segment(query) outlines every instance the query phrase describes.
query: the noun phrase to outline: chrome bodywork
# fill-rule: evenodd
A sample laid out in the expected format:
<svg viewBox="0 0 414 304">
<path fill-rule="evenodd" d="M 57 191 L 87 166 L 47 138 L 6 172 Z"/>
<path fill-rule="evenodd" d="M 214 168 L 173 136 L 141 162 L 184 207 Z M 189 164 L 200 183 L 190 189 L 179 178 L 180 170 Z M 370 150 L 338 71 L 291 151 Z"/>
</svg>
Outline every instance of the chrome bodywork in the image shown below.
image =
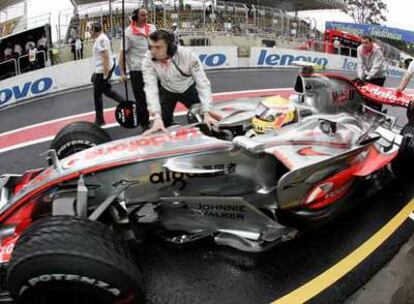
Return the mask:
<svg viewBox="0 0 414 304">
<path fill-rule="evenodd" d="M 281 211 L 294 213 L 303 210 L 313 210 L 307 204 L 322 191 L 326 191 L 324 199 L 335 198 L 342 200 L 361 181 L 381 170 L 397 155 L 401 138 L 399 131 L 386 115 L 372 111 L 361 112 L 362 97 L 347 83 L 325 77 L 305 77 L 299 76 L 295 88 L 298 94 L 294 102 L 300 110 L 310 111 L 313 115 L 300 118 L 298 122 L 273 132 L 253 137 L 239 136 L 230 141 L 221 140 L 204 134 L 194 126 L 169 128 L 169 132 L 146 137 L 136 136 L 107 143 L 75 154 L 55 163 L 34 178 L 1 207 L 0 214 L 7 213 L 14 206 L 28 202 L 47 194 L 50 201 L 57 201 L 61 190 L 84 184 L 86 188 L 88 215 L 98 208 L 110 197 L 125 208 L 128 220 L 137 223 L 155 223 L 165 231 L 176 232 L 175 236 L 165 238 L 177 244 L 212 235 L 217 243 L 252 252 L 262 251 L 280 242 L 293 238 L 298 230 L 294 227 L 283 224 L 279 215 Z M 219 126 L 226 128 L 242 125 L 242 129 L 246 130 L 255 108 L 261 100 L 257 99 L 240 106 L 221 105 L 223 119 Z M 345 170 L 350 170 L 349 177 L 335 189 L 335 182 L 328 180 Z M 375 161 L 379 154 L 385 161 L 381 163 Z"/>
</svg>

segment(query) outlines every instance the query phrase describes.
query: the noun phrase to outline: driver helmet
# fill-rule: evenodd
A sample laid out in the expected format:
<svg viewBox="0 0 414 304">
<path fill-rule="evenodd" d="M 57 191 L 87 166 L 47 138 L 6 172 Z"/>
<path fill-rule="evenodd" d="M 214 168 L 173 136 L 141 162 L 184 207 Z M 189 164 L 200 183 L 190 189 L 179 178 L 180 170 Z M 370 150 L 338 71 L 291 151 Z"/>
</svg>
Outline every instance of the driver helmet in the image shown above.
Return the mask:
<svg viewBox="0 0 414 304">
<path fill-rule="evenodd" d="M 267 98 L 260 102 L 255 111 L 255 115 L 252 120 L 252 124 L 254 129 L 257 133 L 265 133 L 273 130 L 282 128 L 282 127 L 291 123 L 296 120 L 296 108 L 292 101 L 286 98 L 279 96 L 273 96 Z"/>
</svg>

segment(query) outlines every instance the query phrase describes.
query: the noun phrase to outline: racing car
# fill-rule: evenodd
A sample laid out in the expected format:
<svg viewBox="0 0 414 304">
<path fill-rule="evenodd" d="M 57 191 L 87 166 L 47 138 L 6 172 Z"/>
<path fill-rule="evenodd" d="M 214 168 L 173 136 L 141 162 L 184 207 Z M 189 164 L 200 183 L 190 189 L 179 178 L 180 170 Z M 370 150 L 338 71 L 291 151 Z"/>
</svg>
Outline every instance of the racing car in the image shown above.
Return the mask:
<svg viewBox="0 0 414 304">
<path fill-rule="evenodd" d="M 247 109 L 241 115 L 253 124 L 254 136 L 235 134 L 247 131 L 247 127 L 237 131 L 228 124 L 213 133 L 202 125 L 172 126 L 167 132 L 146 136 L 141 135 L 113 141 L 104 130 L 89 122 L 77 122 L 63 128 L 56 136 L 48 153 L 50 167 L 28 171 L 21 175 L 3 175 L 0 180 L 0 206 L 1 262 L 5 275 L 2 279 L 14 300 L 20 303 L 145 303 L 144 283 L 134 259 L 126 244 L 136 242 L 144 246 L 147 239 L 154 236 L 175 244 L 183 244 L 210 237 L 217 243 L 251 253 L 267 250 L 282 242 L 293 239 L 308 227 L 326 222 L 350 207 L 360 190 L 374 187 L 376 181 L 388 177 L 404 177 L 408 167 L 414 160 L 414 125 L 412 121 L 412 102 L 410 96 L 378 94 L 383 89 L 369 85 L 357 85 L 341 75 L 314 72 L 311 66 L 306 66 L 298 76 L 294 88 L 298 95 L 290 103 L 277 97 L 259 102 L 253 110 Z M 402 129 L 397 127 L 395 117 L 369 107 L 369 102 L 398 106 L 406 109 L 410 120 Z M 231 132 L 235 138 L 220 139 L 222 130 Z M 241 114 L 232 112 L 223 121 Z"/>
</svg>

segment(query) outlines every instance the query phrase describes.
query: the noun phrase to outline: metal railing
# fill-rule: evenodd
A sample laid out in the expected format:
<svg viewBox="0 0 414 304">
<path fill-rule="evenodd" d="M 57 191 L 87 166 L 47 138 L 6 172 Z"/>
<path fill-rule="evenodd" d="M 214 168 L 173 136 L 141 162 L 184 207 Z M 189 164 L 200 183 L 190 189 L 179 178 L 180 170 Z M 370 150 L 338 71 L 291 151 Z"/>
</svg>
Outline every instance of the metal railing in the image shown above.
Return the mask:
<svg viewBox="0 0 414 304">
<path fill-rule="evenodd" d="M 31 69 L 30 61 L 28 60 L 26 65 L 22 65 L 22 61 L 30 56 L 30 54 L 26 54 L 16 58 L 11 58 L 0 62 L 0 69 L 1 73 L 0 75 L 0 79 L 3 79 L 19 75 Z M 36 68 L 41 68 L 45 66 L 46 66 L 47 59 L 46 52 L 43 50 L 39 50 L 41 51 L 36 51 L 35 56 L 36 54 L 36 60 L 37 64 L 42 63 L 44 64 L 44 66 L 40 66 Z M 42 57 L 43 61 L 44 62 L 42 62 L 38 60 L 39 54 L 43 55 Z M 21 68 L 23 67 L 27 68 L 24 70 Z"/>
<path fill-rule="evenodd" d="M 22 66 L 21 61 L 26 58 L 30 59 L 28 58 L 32 55 L 30 54 L 27 54 L 20 56 L 17 61 L 17 63 L 19 74 L 23 73 L 22 72 Z M 40 50 L 35 52 L 35 56 L 36 60 L 34 61 L 37 61 L 38 57 L 37 55 L 39 54 L 43 54 L 43 62 L 45 66 L 46 64 L 46 59 L 47 61 L 46 53 L 44 50 Z M 26 67 L 30 67 L 31 60 L 28 60 L 28 65 L 27 63 Z"/>
<path fill-rule="evenodd" d="M 16 59 L 14 58 L 10 58 L 12 59 L 3 60 L 5 61 L 0 62 L 0 70 L 4 72 L 5 71 L 7 71 L 8 72 L 0 75 L 0 79 L 4 78 L 2 77 L 6 78 L 18 75 L 18 64 Z M 11 65 L 13 62 L 14 72 L 13 69 L 10 69 Z M 6 66 L 9 65 L 9 67 Z"/>
</svg>

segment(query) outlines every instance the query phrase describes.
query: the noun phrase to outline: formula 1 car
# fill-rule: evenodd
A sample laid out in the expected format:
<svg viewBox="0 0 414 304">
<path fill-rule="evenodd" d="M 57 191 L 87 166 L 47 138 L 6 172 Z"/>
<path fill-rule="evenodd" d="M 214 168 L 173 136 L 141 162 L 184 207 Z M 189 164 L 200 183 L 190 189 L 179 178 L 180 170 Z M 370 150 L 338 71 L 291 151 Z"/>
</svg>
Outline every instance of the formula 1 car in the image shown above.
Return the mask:
<svg viewBox="0 0 414 304">
<path fill-rule="evenodd" d="M 397 127 L 395 118 L 365 105 L 368 101 L 405 107 L 411 119 L 413 105 L 408 95 L 393 97 L 376 94 L 383 89 L 367 85 L 359 87 L 341 75 L 315 74 L 307 65 L 296 79 L 295 90 L 298 94 L 291 107 L 276 100 L 277 107 L 271 109 L 269 102 L 260 103 L 254 114 L 255 120 L 278 121 L 279 129 L 260 124 L 254 137 L 244 135 L 224 140 L 211 136 L 202 125 L 174 126 L 164 133 L 147 136 L 137 136 L 114 141 L 98 126 L 85 122 L 74 123 L 61 130 L 55 137 L 48 155 L 51 166 L 45 169 L 31 170 L 22 175 L 3 175 L 0 180 L 1 191 L 0 204 L 1 263 L 7 270 L 4 280 L 13 299 L 20 303 L 145 303 L 142 278 L 124 242 L 138 241 L 144 244 L 147 237 L 155 235 L 175 244 L 183 244 L 211 236 L 217 244 L 249 252 L 260 252 L 293 238 L 308 227 L 330 220 L 350 206 L 359 190 L 374 186 L 375 182 L 387 176 L 405 176 L 407 164 L 414 162 L 414 125 L 411 121 L 401 130 Z"/>
</svg>

